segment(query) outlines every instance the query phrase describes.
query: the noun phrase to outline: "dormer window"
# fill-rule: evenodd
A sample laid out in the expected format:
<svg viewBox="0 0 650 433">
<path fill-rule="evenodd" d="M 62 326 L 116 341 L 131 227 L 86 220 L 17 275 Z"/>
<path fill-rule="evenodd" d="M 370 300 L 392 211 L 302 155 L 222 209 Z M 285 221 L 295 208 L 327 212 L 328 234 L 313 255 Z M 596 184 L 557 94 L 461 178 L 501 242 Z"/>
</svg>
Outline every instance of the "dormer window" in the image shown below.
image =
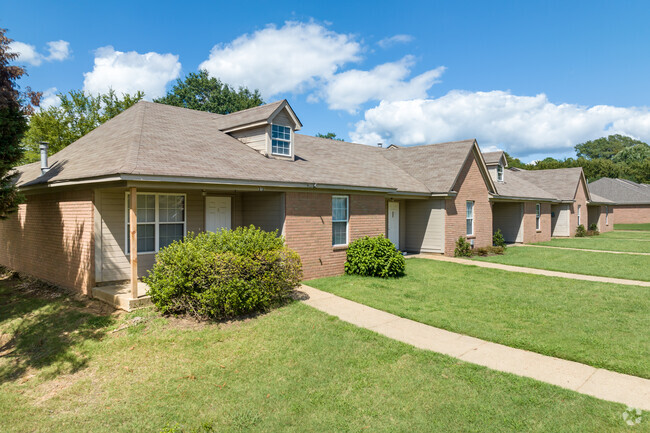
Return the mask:
<svg viewBox="0 0 650 433">
<path fill-rule="evenodd" d="M 504 174 L 503 170 L 503 166 L 500 164 L 498 165 L 497 166 L 497 181 L 499 182 L 503 182 Z"/>
<path fill-rule="evenodd" d="M 278 125 L 273 124 L 271 127 L 272 137 L 271 135 L 272 143 L 272 155 L 291 156 L 291 130 L 289 127 Z"/>
</svg>

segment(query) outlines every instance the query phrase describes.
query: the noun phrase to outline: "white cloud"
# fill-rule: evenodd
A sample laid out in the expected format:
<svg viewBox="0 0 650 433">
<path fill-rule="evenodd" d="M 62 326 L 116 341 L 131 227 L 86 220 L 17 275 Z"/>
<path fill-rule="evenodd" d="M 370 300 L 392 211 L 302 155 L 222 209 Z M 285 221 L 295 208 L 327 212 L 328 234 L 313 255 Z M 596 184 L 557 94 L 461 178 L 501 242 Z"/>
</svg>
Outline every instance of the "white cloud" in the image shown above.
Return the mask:
<svg viewBox="0 0 650 433">
<path fill-rule="evenodd" d="M 404 145 L 409 145 L 476 138 L 482 146 L 497 146 L 521 156 L 539 153 L 563 152 L 572 151 L 575 144 L 614 133 L 624 134 L 650 141 L 650 110 L 646 107 L 632 107 L 628 108 L 603 105 L 588 107 L 572 104 L 553 104 L 543 93 L 536 96 L 519 96 L 503 91 L 477 92 L 452 91 L 438 99 L 419 99 L 404 101 L 383 101 L 376 107 L 366 111 L 364 120 L 358 122 L 350 135 L 352 140 L 363 143 L 392 142 Z"/>
<path fill-rule="evenodd" d="M 62 40 L 56 41 L 51 41 L 47 43 L 47 49 L 49 52 L 49 56 L 46 57 L 46 60 L 53 61 L 60 61 L 64 60 L 68 58 L 70 54 L 69 42 Z"/>
<path fill-rule="evenodd" d="M 381 64 L 369 71 L 364 71 L 355 69 L 336 74 L 330 78 L 319 93 L 326 101 L 330 109 L 340 109 L 354 114 L 361 104 L 371 100 L 384 100 L 389 101 L 426 98 L 428 90 L 444 72 L 445 68 L 441 67 L 431 70 L 406 81 L 414 62 L 413 56 L 407 56 L 396 62 Z"/>
<path fill-rule="evenodd" d="M 95 55 L 94 67 L 92 71 L 84 73 L 84 90 L 93 94 L 106 93 L 111 87 L 117 94 L 126 93 L 134 93 L 140 90 L 144 92 L 147 100 L 165 95 L 166 86 L 169 82 L 179 77 L 181 66 L 178 55 L 153 53 L 140 54 L 134 51 L 126 52 L 116 51 L 111 45 L 96 50 Z"/>
<path fill-rule="evenodd" d="M 51 87 L 44 91 L 39 105 L 42 109 L 46 109 L 52 106 L 58 105 L 60 101 L 59 97 L 57 95 L 57 87 Z"/>
<path fill-rule="evenodd" d="M 20 53 L 17 61 L 21 63 L 24 62 L 33 66 L 38 66 L 42 63 L 43 57 L 40 53 L 37 52 L 35 46 L 21 42 L 15 41 L 10 43 L 10 51 L 16 53 Z"/>
<path fill-rule="evenodd" d="M 394 45 L 398 44 L 411 42 L 414 38 L 410 35 L 406 34 L 398 34 L 393 36 L 382 39 L 378 41 L 378 45 L 382 48 L 388 48 Z"/>
<path fill-rule="evenodd" d="M 220 44 L 213 47 L 208 59 L 201 63 L 199 68 L 207 70 L 211 76 L 219 78 L 226 83 L 236 86 L 245 86 L 251 89 L 258 89 L 267 98 L 282 92 L 302 92 L 312 87 L 320 80 L 329 78 L 344 64 L 358 60 L 361 47 L 350 35 L 336 33 L 316 23 L 286 22 L 283 27 L 269 26 L 252 34 L 244 34 L 228 44 Z"/>
</svg>

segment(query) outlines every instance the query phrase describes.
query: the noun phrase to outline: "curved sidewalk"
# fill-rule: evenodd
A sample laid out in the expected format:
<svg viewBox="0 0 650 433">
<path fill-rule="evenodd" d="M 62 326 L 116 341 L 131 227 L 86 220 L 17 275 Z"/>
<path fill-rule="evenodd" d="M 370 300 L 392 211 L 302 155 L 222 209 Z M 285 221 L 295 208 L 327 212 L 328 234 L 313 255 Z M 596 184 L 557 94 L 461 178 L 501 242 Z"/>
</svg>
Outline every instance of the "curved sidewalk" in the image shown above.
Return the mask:
<svg viewBox="0 0 650 433">
<path fill-rule="evenodd" d="M 385 336 L 414 346 L 418 348 L 433 351 L 496 370 L 534 379 L 602 399 L 645 410 L 650 410 L 650 380 L 597 368 L 582 364 L 510 347 L 447 331 L 407 319 L 304 285 L 299 289 L 309 297 L 302 301 L 312 307 L 357 326 L 371 330 Z"/>
<path fill-rule="evenodd" d="M 431 254 L 417 254 L 406 257 L 409 258 L 420 258 L 450 262 L 466 265 L 497 269 L 508 271 L 572 279 L 588 281 L 600 282 L 639 286 L 650 287 L 650 281 L 644 281 L 615 278 L 589 275 L 562 272 L 533 268 L 502 264 L 482 261 L 457 258 Z"/>
</svg>

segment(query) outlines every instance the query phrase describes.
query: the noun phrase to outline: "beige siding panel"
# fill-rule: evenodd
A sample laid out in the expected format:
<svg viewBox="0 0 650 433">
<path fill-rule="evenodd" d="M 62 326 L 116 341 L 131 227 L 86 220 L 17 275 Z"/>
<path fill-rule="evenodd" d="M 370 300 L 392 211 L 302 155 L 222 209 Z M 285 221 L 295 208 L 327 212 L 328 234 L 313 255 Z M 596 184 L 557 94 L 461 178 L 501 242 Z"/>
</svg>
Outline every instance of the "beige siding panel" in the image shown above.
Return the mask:
<svg viewBox="0 0 650 433">
<path fill-rule="evenodd" d="M 285 126 L 293 128 L 295 126 L 294 123 L 289 115 L 286 110 L 285 108 L 284 110 L 280 111 L 272 120 L 273 124 Z"/>
<path fill-rule="evenodd" d="M 551 209 L 552 215 L 551 222 L 552 232 L 552 236 L 570 236 L 570 213 L 569 204 L 563 204 L 559 205 L 552 205 Z"/>
<path fill-rule="evenodd" d="M 245 226 L 253 225 L 267 231 L 271 231 L 276 230 L 280 233 L 282 229 L 284 220 L 284 203 L 282 193 L 259 192 L 241 193 L 242 224 Z"/>
<path fill-rule="evenodd" d="M 506 242 L 523 242 L 522 211 L 522 203 L 494 203 L 493 208 L 493 231 L 500 229 Z"/>
<path fill-rule="evenodd" d="M 406 228 L 405 245 L 407 251 L 420 252 L 433 252 L 440 253 L 444 252 L 444 229 L 445 211 L 444 200 L 410 200 L 405 202 L 406 206 Z"/>
<path fill-rule="evenodd" d="M 259 152 L 267 153 L 267 126 L 261 126 L 259 127 L 253 128 L 241 131 L 232 132 L 230 135 Z"/>
</svg>

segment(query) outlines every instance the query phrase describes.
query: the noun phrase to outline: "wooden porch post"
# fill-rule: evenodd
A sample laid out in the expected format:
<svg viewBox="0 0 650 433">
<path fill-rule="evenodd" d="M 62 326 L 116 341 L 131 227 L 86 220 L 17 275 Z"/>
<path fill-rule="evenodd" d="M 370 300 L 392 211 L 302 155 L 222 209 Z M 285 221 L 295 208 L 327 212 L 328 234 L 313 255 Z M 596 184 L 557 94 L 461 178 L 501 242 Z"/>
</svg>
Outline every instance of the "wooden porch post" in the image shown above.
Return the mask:
<svg viewBox="0 0 650 433">
<path fill-rule="evenodd" d="M 138 287 L 137 254 L 137 187 L 130 187 L 130 253 L 131 275 L 131 288 L 132 298 L 138 298 Z"/>
</svg>

